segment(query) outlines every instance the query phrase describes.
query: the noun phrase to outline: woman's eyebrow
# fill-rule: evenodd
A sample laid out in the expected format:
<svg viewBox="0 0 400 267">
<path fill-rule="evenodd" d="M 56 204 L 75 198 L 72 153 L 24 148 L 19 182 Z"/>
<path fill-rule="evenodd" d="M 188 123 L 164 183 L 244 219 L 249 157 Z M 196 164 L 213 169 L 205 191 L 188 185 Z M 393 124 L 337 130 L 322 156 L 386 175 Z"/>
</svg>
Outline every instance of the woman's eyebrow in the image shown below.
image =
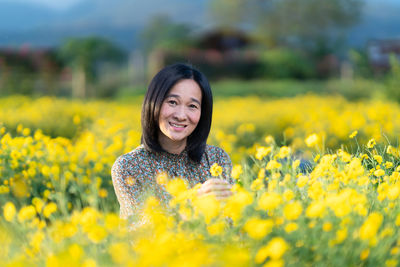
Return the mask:
<svg viewBox="0 0 400 267">
<path fill-rule="evenodd" d="M 167 97 L 173 97 L 180 98 L 180 96 L 178 95 L 172 94 L 168 94 Z"/>
<path fill-rule="evenodd" d="M 195 98 L 191 98 L 192 101 L 198 103 L 200 105 L 201 105 L 200 101 L 199 101 Z"/>
<path fill-rule="evenodd" d="M 173 97 L 178 98 L 176 99 L 180 99 L 180 96 L 175 94 L 168 94 L 166 98 Z M 192 101 L 198 103 L 200 105 L 201 105 L 200 101 L 195 98 L 191 98 Z"/>
</svg>

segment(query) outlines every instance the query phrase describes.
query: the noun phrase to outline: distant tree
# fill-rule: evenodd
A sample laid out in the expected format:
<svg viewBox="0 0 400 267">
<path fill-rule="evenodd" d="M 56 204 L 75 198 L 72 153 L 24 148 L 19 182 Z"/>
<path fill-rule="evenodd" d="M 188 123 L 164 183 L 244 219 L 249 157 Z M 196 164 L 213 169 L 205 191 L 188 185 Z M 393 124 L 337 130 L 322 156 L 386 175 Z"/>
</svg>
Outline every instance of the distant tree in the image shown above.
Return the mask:
<svg viewBox="0 0 400 267">
<path fill-rule="evenodd" d="M 395 54 L 391 54 L 389 57 L 390 68 L 390 72 L 387 74 L 386 83 L 386 94 L 389 99 L 394 100 L 398 102 L 400 102 L 400 89 L 399 91 L 400 85 L 400 61 Z"/>
<path fill-rule="evenodd" d="M 144 54 L 148 56 L 147 61 L 147 75 L 150 79 L 164 64 L 164 51 L 167 50 L 171 52 L 180 52 L 191 43 L 191 36 L 192 28 L 186 24 L 173 22 L 169 16 L 161 14 L 152 18 L 147 26 L 142 30 L 140 37 Z"/>
<path fill-rule="evenodd" d="M 157 15 L 150 20 L 149 24 L 145 27 L 141 33 L 140 37 L 144 50 L 148 53 L 157 48 L 161 48 L 174 50 L 178 50 L 188 46 L 191 40 L 190 36 L 192 32 L 192 28 L 188 25 L 183 23 L 179 23 L 173 22 L 169 16 L 160 14 L 162 15 Z"/>
<path fill-rule="evenodd" d="M 374 74 L 371 66 L 369 61 L 367 51 L 363 50 L 357 50 L 353 49 L 349 51 L 349 58 L 351 62 L 352 66 L 353 64 L 354 73 L 356 77 L 367 78 L 373 77 Z"/>
<path fill-rule="evenodd" d="M 310 52 L 316 57 L 320 57 L 333 52 L 344 42 L 346 29 L 358 22 L 360 18 L 363 0 L 249 0 L 213 0 L 211 6 L 211 10 L 215 21 L 223 26 L 244 27 L 252 30 L 255 36 L 265 44 L 269 46 L 290 46 L 299 48 L 305 51 Z"/>
<path fill-rule="evenodd" d="M 123 58 L 123 52 L 116 45 L 105 39 L 97 37 L 88 37 L 90 38 L 76 39 L 69 39 L 60 47 L 59 52 L 60 57 L 68 64 L 70 65 L 73 71 L 72 88 L 72 93 L 73 97 L 77 97 L 84 98 L 88 96 L 88 85 L 94 81 L 96 77 L 96 67 L 98 63 L 106 61 L 111 62 L 120 62 Z"/>
</svg>

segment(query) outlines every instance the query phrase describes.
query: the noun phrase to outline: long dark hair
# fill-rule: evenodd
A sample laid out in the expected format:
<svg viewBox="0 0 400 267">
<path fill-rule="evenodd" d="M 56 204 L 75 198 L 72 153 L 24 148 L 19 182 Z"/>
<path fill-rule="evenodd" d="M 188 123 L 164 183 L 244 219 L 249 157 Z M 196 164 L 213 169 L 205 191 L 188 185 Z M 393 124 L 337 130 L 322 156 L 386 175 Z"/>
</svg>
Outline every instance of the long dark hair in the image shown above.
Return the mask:
<svg viewBox="0 0 400 267">
<path fill-rule="evenodd" d="M 197 126 L 193 132 L 188 136 L 186 148 L 189 158 L 195 162 L 199 163 L 206 147 L 206 143 L 211 127 L 213 102 L 211 89 L 208 81 L 205 75 L 190 65 L 181 63 L 177 63 L 172 65 L 167 66 L 157 73 L 151 81 L 144 99 L 141 116 L 142 132 L 141 142 L 148 151 L 154 151 L 159 152 L 164 151 L 158 141 L 159 127 L 159 118 L 161 106 L 169 90 L 179 81 L 185 79 L 190 79 L 195 81 L 199 86 L 202 92 L 201 111 L 200 119 Z"/>
</svg>

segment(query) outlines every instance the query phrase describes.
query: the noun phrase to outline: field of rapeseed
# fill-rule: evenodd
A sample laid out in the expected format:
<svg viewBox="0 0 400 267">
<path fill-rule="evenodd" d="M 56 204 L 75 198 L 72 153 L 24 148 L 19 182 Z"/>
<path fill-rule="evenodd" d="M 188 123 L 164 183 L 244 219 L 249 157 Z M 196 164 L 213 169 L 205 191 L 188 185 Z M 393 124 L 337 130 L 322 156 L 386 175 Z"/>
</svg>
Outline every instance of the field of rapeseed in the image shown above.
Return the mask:
<svg viewBox="0 0 400 267">
<path fill-rule="evenodd" d="M 140 140 L 140 98 L 122 103 L 94 101 L 86 102 L 46 98 L 34 99 L 15 97 L 0 99 L 0 204 L 2 211 L 0 222 L 0 262 L 7 266 L 147 266 L 327 266 L 398 266 L 400 258 L 399 216 L 400 178 L 399 154 L 400 108 L 397 104 L 371 101 L 352 103 L 338 97 L 303 96 L 289 99 L 265 100 L 250 97 L 215 100 L 212 134 L 208 142 L 222 147 L 231 155 L 234 165 L 232 176 L 237 181 L 232 198 L 221 202 L 211 197 L 196 198 L 195 189 L 188 189 L 182 180 L 158 177 L 157 181 L 162 184 L 173 197 L 168 210 L 163 210 L 156 199 L 149 198 L 145 206 L 146 225 L 136 228 L 118 218 L 118 206 L 111 183 L 110 170 L 116 157 L 135 148 Z M 212 174 L 218 178 L 221 169 L 213 165 Z"/>
</svg>

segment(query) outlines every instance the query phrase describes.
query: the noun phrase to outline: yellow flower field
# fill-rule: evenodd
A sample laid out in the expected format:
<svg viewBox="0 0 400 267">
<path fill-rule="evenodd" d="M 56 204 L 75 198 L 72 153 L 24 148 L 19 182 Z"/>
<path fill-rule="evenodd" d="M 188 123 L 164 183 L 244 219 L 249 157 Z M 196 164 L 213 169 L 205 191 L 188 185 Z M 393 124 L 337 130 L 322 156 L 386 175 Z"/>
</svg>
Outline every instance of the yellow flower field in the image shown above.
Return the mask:
<svg viewBox="0 0 400 267">
<path fill-rule="evenodd" d="M 23 97 L 0 98 L 0 201 L 2 215 L 0 221 L 0 262 L 7 266 L 278 266 L 398 266 L 400 258 L 400 204 L 400 164 L 399 159 L 400 107 L 396 104 L 376 101 L 352 103 L 338 97 L 303 96 L 289 99 L 265 100 L 253 97 L 217 99 L 214 106 L 213 126 L 209 143 L 223 147 L 230 155 L 234 164 L 232 176 L 237 182 L 233 189 L 234 193 L 227 201 L 219 201 L 212 197 L 197 198 L 194 189 L 187 188 L 183 180 L 160 177 L 157 181 L 162 182 L 173 197 L 167 210 L 153 197 L 148 198 L 144 210 L 144 225 L 120 220 L 118 216 L 118 204 L 113 191 L 110 173 L 112 164 L 118 156 L 135 148 L 140 143 L 140 111 L 141 99 L 119 102 L 91 101 L 87 102 L 47 98 L 31 99 Z M 220 166 L 213 165 L 212 174 L 218 177 L 221 172 Z"/>
</svg>

